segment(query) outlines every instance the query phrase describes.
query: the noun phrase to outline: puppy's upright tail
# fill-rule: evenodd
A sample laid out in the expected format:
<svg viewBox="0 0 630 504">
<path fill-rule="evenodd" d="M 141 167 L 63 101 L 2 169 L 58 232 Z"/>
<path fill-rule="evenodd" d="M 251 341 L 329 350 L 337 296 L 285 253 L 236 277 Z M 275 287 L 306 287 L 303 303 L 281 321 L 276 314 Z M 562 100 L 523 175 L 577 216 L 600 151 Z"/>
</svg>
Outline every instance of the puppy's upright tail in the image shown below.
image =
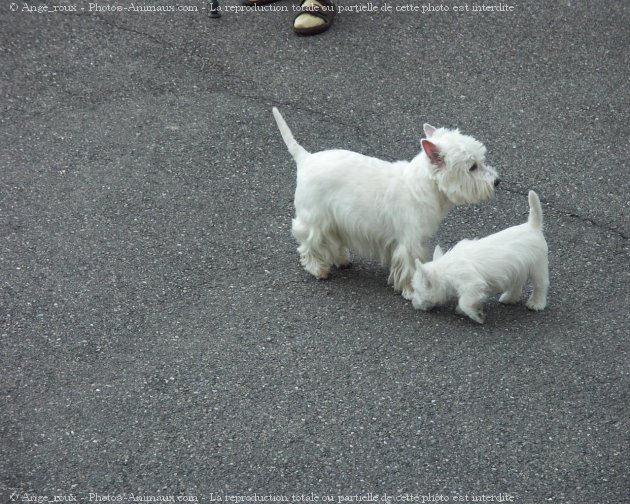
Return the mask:
<svg viewBox="0 0 630 504">
<path fill-rule="evenodd" d="M 273 107 L 272 111 L 282 137 L 290 153 L 296 161 L 309 154 L 295 139 L 290 129 L 277 108 Z"/>
<path fill-rule="evenodd" d="M 541 204 L 538 195 L 533 191 L 529 191 L 528 198 L 530 209 L 529 215 L 528 222 L 533 228 L 538 229 L 542 229 L 543 220 L 543 216 Z"/>
</svg>

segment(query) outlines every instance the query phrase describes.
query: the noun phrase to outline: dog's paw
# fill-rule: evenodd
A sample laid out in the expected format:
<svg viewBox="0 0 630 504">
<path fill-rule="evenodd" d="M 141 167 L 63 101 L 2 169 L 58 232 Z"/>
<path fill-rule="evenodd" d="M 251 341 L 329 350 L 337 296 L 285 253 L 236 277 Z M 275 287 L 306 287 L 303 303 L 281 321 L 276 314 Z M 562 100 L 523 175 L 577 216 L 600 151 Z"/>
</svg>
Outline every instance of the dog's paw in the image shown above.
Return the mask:
<svg viewBox="0 0 630 504">
<path fill-rule="evenodd" d="M 479 323 L 479 324 L 483 324 L 485 320 L 485 315 L 483 311 L 479 310 L 472 313 L 469 313 L 468 316 L 473 320 Z"/>
<path fill-rule="evenodd" d="M 317 278 L 321 280 L 326 280 L 329 278 L 330 274 L 330 269 L 328 268 L 320 268 L 319 272 L 318 273 Z"/>
<path fill-rule="evenodd" d="M 316 278 L 324 280 L 328 278 L 330 274 L 330 266 L 319 261 L 314 259 L 311 255 L 307 254 L 302 254 L 300 261 L 305 270 Z"/>
<path fill-rule="evenodd" d="M 412 300 L 413 298 L 413 289 L 411 288 L 404 288 L 402 291 L 402 297 L 407 300 Z"/>
<path fill-rule="evenodd" d="M 462 308 L 459 304 L 456 308 L 456 313 L 467 316 L 471 319 L 481 324 L 483 324 L 485 320 L 485 314 L 482 308 Z"/>
<path fill-rule="evenodd" d="M 546 306 L 546 302 L 542 302 L 533 300 L 531 298 L 527 301 L 526 306 L 527 308 L 533 311 L 542 311 Z"/>
<path fill-rule="evenodd" d="M 520 295 L 518 298 L 514 296 L 514 297 L 509 294 L 511 293 L 505 292 L 499 297 L 499 302 L 503 304 L 517 304 L 520 299 Z"/>
</svg>

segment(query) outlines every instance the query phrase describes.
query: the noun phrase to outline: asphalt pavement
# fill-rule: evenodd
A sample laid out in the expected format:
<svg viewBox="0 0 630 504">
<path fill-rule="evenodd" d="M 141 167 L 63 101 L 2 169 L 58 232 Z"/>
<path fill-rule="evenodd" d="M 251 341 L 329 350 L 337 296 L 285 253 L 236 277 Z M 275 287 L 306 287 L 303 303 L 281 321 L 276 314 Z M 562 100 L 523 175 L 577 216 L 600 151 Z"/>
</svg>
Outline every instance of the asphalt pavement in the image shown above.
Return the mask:
<svg viewBox="0 0 630 504">
<path fill-rule="evenodd" d="M 626 503 L 630 501 L 629 217 L 630 3 L 622 1 L 499 2 L 495 11 L 474 9 L 483 2 L 345 1 L 330 31 L 317 37 L 296 37 L 291 30 L 293 1 L 275 3 L 277 10 L 237 11 L 238 2 L 221 1 L 222 17 L 210 20 L 206 2 L 186 0 L 137 3 L 27 0 L 0 4 L 0 502 L 377 502 Z M 444 247 L 525 221 L 529 189 L 541 195 L 550 254 L 551 284 L 547 309 L 540 313 L 490 300 L 484 326 L 457 315 L 451 306 L 420 313 L 388 286 L 386 268 L 357 256 L 352 267 L 319 282 L 302 270 L 290 231 L 296 170 L 273 121 L 271 107 L 278 106 L 299 141 L 311 151 L 340 147 L 387 159 L 409 159 L 419 151 L 423 123 L 459 128 L 486 143 L 488 159 L 503 180 L 493 200 L 451 210 L 434 239 Z M 174 13 L 139 8 L 145 6 L 176 6 Z"/>
</svg>

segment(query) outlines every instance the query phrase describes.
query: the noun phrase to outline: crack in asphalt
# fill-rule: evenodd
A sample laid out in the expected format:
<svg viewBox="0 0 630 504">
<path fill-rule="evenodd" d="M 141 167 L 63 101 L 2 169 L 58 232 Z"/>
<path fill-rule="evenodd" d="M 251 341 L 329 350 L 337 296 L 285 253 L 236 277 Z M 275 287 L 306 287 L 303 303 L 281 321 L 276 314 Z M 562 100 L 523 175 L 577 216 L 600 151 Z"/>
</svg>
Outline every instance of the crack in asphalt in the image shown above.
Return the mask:
<svg viewBox="0 0 630 504">
<path fill-rule="evenodd" d="M 571 211 L 556 206 L 548 200 L 540 197 L 541 202 L 546 204 L 553 212 L 570 217 L 575 218 L 594 227 L 617 235 L 624 240 L 628 240 L 628 236 L 625 235 L 623 231 L 609 224 L 605 224 L 598 222 L 593 219 L 583 216 Z M 529 191 L 525 191 L 517 189 L 511 189 L 504 183 L 502 183 L 500 189 L 513 194 L 521 195 L 527 197 Z"/>
</svg>

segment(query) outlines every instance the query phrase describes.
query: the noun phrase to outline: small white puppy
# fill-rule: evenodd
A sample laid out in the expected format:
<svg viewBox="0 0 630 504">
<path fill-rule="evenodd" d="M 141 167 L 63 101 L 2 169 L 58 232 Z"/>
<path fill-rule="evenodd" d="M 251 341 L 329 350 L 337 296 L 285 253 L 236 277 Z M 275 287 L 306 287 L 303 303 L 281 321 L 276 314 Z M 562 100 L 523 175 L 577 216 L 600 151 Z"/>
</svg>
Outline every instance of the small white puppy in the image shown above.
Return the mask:
<svg viewBox="0 0 630 504">
<path fill-rule="evenodd" d="M 528 197 L 530 209 L 528 221 L 478 240 L 462 240 L 445 254 L 437 245 L 432 262 L 423 264 L 416 259 L 416 271 L 413 278 L 413 290 L 412 303 L 415 309 L 427 310 L 434 306 L 443 304 L 454 298 L 458 298 L 457 311 L 480 323 L 484 321 L 483 303 L 490 296 L 501 292 L 500 302 L 508 304 L 517 303 L 521 297 L 523 287 L 529 277 L 533 290 L 527 302 L 527 308 L 538 311 L 545 308 L 549 283 L 548 266 L 548 248 L 542 230 L 542 207 L 535 191 L 530 191 Z"/>
<path fill-rule="evenodd" d="M 411 161 L 390 162 L 345 150 L 332 150 L 310 153 L 297 143 L 279 111 L 274 107 L 273 113 L 285 144 L 297 164 L 297 184 L 294 201 L 296 214 L 292 224 L 292 232 L 299 244 L 301 263 L 308 272 L 318 278 L 327 278 L 332 266 L 347 267 L 351 264 L 348 249 L 390 266 L 389 282 L 407 298 L 411 297 L 415 258 L 429 259 L 427 244 L 442 220 L 453 205 L 478 202 L 490 198 L 500 181 L 495 170 L 485 163 L 485 146 L 473 138 L 452 130 L 423 125 L 427 138 L 422 140 L 423 150 Z"/>
</svg>

